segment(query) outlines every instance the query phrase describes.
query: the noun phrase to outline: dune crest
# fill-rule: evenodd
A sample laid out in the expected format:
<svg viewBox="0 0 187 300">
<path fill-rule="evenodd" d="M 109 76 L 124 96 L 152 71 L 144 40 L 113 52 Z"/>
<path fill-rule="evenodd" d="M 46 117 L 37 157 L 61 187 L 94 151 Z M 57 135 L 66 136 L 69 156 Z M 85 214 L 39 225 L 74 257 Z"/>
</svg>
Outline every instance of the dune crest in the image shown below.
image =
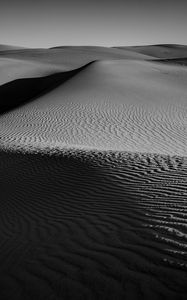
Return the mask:
<svg viewBox="0 0 187 300">
<path fill-rule="evenodd" d="M 25 78 L 19 79 L 14 80 L 0 86 L 0 98 L 2 99 L 0 103 L 0 113 L 3 113 L 24 103 L 35 98 L 47 93 L 59 85 L 60 85 L 74 76 L 83 69 L 89 65 L 87 65 L 80 68 L 70 71 L 57 73 L 42 77 Z"/>
<path fill-rule="evenodd" d="M 150 61 L 118 61 L 101 61 L 93 63 L 76 71 L 76 75 L 57 88 L 27 104 L 1 117 L 1 142 L 10 147 L 13 142 L 13 147 L 19 146 L 43 149 L 47 147 L 51 148 L 76 147 L 106 150 L 118 150 L 130 152 L 143 152 L 187 156 L 186 141 L 186 79 L 187 71 L 185 67 L 169 65 Z M 31 79 L 27 81 L 32 89 L 32 81 L 38 82 L 40 88 L 42 88 L 40 82 L 53 77 L 55 82 L 61 82 L 61 75 L 58 75 L 60 81 L 53 75 L 44 79 Z M 72 72 L 66 73 L 65 78 Z M 7 91 L 12 91 L 8 87 Z"/>
</svg>

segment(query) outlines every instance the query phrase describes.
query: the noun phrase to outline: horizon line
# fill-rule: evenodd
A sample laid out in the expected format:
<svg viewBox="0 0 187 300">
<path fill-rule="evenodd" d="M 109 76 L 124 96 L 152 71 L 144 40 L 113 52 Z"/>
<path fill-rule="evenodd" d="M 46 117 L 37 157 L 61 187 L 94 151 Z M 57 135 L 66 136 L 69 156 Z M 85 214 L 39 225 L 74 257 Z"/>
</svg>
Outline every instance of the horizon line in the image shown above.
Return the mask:
<svg viewBox="0 0 187 300">
<path fill-rule="evenodd" d="M 141 44 L 133 45 L 135 44 L 127 45 L 110 45 L 112 46 L 105 45 L 101 45 L 95 44 L 97 45 L 91 44 L 69 44 L 59 45 L 47 47 L 33 47 L 23 46 L 12 44 L 6 44 L 2 43 L 0 46 L 14 47 L 18 48 L 33 49 L 50 49 L 64 47 L 97 47 L 110 48 L 127 47 L 136 47 L 153 46 L 187 46 L 187 44 L 171 43 L 165 43 L 147 44 Z"/>
</svg>

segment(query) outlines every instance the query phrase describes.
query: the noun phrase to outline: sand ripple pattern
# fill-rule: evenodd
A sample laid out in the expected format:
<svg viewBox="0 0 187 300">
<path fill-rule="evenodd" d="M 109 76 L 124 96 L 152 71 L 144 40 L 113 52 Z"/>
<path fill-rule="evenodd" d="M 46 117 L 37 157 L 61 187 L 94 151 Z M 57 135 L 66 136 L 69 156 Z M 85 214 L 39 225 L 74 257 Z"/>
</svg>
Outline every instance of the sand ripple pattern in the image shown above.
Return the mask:
<svg viewBox="0 0 187 300">
<path fill-rule="evenodd" d="M 0 116 L 0 292 L 1 298 L 7 300 L 44 299 L 54 300 L 61 299 L 80 300 L 84 299 L 151 300 L 187 300 L 187 144 L 186 67 L 143 61 L 106 61 L 93 64 L 54 90 L 22 106 Z M 62 50 L 54 49 L 53 54 Z"/>
<path fill-rule="evenodd" d="M 74 150 L 60 155 L 25 154 L 16 152 L 0 152 L 0 186 L 1 190 L 0 209 L 0 282 L 2 299 L 145 299 L 186 299 L 187 293 L 187 222 L 186 218 L 187 214 L 187 162 L 186 158 L 155 155 L 108 152 L 78 151 Z"/>
<path fill-rule="evenodd" d="M 31 102 L 4 115 L 0 116 L 0 137 L 1 144 L 8 148 L 37 148 L 43 151 L 47 147 L 52 149 L 68 147 L 85 148 L 108 150 L 118 150 L 130 152 L 140 152 L 187 156 L 187 104 L 186 99 L 187 95 L 186 86 L 187 71 L 186 67 L 176 66 L 152 62 L 138 61 L 104 61 L 93 63 L 82 69 L 73 77 L 54 90 L 36 99 Z"/>
<path fill-rule="evenodd" d="M 121 104 L 115 105 L 110 102 L 100 103 L 102 104 L 92 103 L 86 104 L 71 102 L 63 102 L 59 105 L 48 106 L 46 109 L 29 105 L 5 115 L 0 118 L 1 127 L 0 131 L 1 139 L 1 143 L 9 147 L 15 147 L 36 148 L 43 149 L 48 147 L 52 148 L 68 146 L 87 147 L 98 149 L 105 149 L 119 150 L 133 152 L 141 152 L 177 155 L 187 155 L 187 107 L 171 105 L 158 108 L 152 108 L 141 105 L 131 105 Z"/>
</svg>

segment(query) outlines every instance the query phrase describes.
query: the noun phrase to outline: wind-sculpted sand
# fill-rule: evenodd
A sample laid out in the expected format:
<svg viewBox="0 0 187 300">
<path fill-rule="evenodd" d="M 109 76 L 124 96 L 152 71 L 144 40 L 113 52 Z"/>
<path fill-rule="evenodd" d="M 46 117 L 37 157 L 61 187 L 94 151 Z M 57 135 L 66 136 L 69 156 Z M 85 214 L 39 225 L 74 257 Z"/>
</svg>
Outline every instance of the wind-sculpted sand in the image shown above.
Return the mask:
<svg viewBox="0 0 187 300">
<path fill-rule="evenodd" d="M 180 155 L 187 155 L 186 138 L 186 121 L 187 105 L 186 100 L 187 92 L 186 88 L 187 68 L 179 66 L 174 66 L 153 62 L 127 60 L 129 61 L 115 61 L 95 62 L 83 68 L 74 76 L 59 87 L 27 104 L 2 116 L 0 120 L 1 124 L 1 142 L 8 146 L 18 147 L 23 146 L 43 149 L 47 147 L 51 148 L 68 146 L 82 147 L 107 150 L 114 150 Z M 33 83 L 30 90 L 26 89 L 29 96 L 31 88 L 34 92 Z"/>
<path fill-rule="evenodd" d="M 187 278 L 186 249 L 187 232 L 186 181 L 187 162 L 185 158 L 154 155 L 148 155 L 93 152 L 82 152 L 73 150 L 60 155 L 53 155 L 29 154 L 2 152 L 0 157 L 1 165 L 0 181 L 1 185 L 1 258 L 0 262 L 1 292 L 2 299 L 156 299 L 186 299 L 187 291 L 186 282 Z"/>
<path fill-rule="evenodd" d="M 0 103 L 0 113 L 3 113 L 26 102 L 28 102 L 52 90 L 74 76 L 86 67 L 83 66 L 74 70 L 63 72 L 53 73 L 47 76 L 36 77 L 36 73 L 32 78 L 24 78 L 16 79 L 12 81 L 6 83 L 0 86 L 0 98 L 2 99 Z"/>
<path fill-rule="evenodd" d="M 123 300 L 162 299 L 185 300 L 187 296 L 187 152 L 187 90 L 186 86 L 187 68 L 181 60 L 185 61 L 184 48 L 175 45 L 159 45 L 140 48 L 139 51 L 148 55 L 138 56 L 135 50 L 129 48 L 121 49 L 97 47 L 62 47 L 50 49 L 14 49 L 3 47 L 0 56 L 8 67 L 1 73 L 3 82 L 0 88 L 0 148 L 0 299 L 74 299 L 115 299 Z M 169 56 L 162 59 L 163 49 L 168 48 Z M 19 59 L 22 68 L 16 74 L 16 65 Z M 8 69 L 14 71 L 9 81 Z M 179 58 L 172 59 L 177 52 Z"/>
</svg>

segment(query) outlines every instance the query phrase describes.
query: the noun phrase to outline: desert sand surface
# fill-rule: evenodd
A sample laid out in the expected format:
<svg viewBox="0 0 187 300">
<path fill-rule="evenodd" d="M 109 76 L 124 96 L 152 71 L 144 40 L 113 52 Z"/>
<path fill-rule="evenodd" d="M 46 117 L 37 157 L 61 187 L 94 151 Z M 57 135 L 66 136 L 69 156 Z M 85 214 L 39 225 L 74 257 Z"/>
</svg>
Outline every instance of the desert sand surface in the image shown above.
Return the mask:
<svg viewBox="0 0 187 300">
<path fill-rule="evenodd" d="M 149 46 L 108 48 L 85 46 L 65 46 L 48 49 L 13 49 L 4 46 L 0 52 L 0 191 L 0 298 L 7 300 L 12 299 L 115 299 L 120 300 L 165 299 L 182 300 L 187 298 L 187 140 L 187 67 L 185 63 L 187 55 L 187 47 L 178 45 L 155 45 Z"/>
<path fill-rule="evenodd" d="M 168 44 L 161 44 L 159 45 L 134 46 L 120 47 L 115 47 L 118 49 L 124 49 L 125 51 L 127 50 L 139 53 L 157 58 L 169 59 L 176 58 L 186 58 L 187 48 L 187 46 L 186 45 Z"/>
</svg>

